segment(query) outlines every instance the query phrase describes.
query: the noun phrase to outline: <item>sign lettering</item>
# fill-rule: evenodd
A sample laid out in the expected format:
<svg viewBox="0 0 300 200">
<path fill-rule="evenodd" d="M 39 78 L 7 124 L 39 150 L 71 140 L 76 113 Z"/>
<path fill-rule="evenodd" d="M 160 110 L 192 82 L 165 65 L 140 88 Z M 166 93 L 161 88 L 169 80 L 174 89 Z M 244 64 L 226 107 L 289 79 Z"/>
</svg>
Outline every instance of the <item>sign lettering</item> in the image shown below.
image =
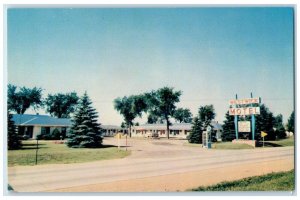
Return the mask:
<svg viewBox="0 0 300 200">
<path fill-rule="evenodd" d="M 230 108 L 229 111 L 229 115 L 256 115 L 260 114 L 260 107 L 245 107 L 243 108 Z"/>
<path fill-rule="evenodd" d="M 238 99 L 240 100 L 234 99 L 230 100 L 229 103 L 231 105 L 243 105 L 252 104 L 256 104 L 260 103 L 260 98 L 250 98 L 246 99 Z"/>
<path fill-rule="evenodd" d="M 251 130 L 250 125 L 250 121 L 239 121 L 238 124 L 238 131 L 241 132 L 250 132 Z"/>
</svg>

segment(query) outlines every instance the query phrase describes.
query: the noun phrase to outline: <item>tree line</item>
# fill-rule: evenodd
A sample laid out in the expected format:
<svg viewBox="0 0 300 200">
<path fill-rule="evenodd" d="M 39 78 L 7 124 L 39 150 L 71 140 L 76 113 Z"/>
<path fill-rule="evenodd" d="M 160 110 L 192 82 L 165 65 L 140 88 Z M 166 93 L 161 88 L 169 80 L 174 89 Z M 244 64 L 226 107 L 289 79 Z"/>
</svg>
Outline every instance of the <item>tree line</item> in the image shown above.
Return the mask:
<svg viewBox="0 0 300 200">
<path fill-rule="evenodd" d="M 42 108 L 46 108 L 46 112 L 54 117 L 61 118 L 71 118 L 72 125 L 68 134 L 67 146 L 71 147 L 100 147 L 102 143 L 101 130 L 100 125 L 97 121 L 98 116 L 96 110 L 92 107 L 92 103 L 86 92 L 81 98 L 74 92 L 64 94 L 60 93 L 54 94 L 50 94 L 44 99 L 42 99 L 42 89 L 36 87 L 32 88 L 20 87 L 8 84 L 8 143 L 9 149 L 16 149 L 20 147 L 21 143 L 15 130 L 10 111 L 20 114 L 24 114 L 28 108 L 32 107 L 33 109 Z M 181 91 L 176 91 L 170 87 L 163 87 L 163 88 L 140 94 L 115 98 L 113 102 L 115 109 L 124 117 L 121 127 L 129 129 L 129 134 L 131 137 L 131 128 L 134 124 L 134 120 L 138 117 L 141 117 L 143 113 L 147 115 L 147 123 L 165 123 L 167 130 L 167 137 L 169 140 L 169 128 L 172 118 L 179 123 L 192 123 L 192 129 L 187 138 L 190 143 L 202 143 L 202 134 L 203 132 L 216 116 L 213 105 L 200 106 L 197 115 L 193 118 L 192 114 L 188 108 L 177 108 L 176 103 L 180 102 Z M 260 141 L 260 131 L 268 132 L 267 140 L 281 139 L 286 137 L 285 133 L 286 129 L 283 124 L 282 115 L 275 116 L 264 104 L 260 105 L 260 115 L 256 115 L 256 131 L 255 139 Z M 223 126 L 222 141 L 230 141 L 235 139 L 235 135 L 234 116 L 230 116 L 228 111 L 225 115 L 225 119 Z M 294 111 L 288 119 L 287 130 L 294 133 Z M 239 138 L 250 138 L 250 133 L 239 134 Z M 250 120 L 249 116 L 239 118 L 241 120 Z"/>
<path fill-rule="evenodd" d="M 34 88 L 20 87 L 14 86 L 16 85 L 8 84 L 7 99 L 8 110 L 15 112 L 18 114 L 24 114 L 31 106 L 35 110 L 39 108 L 46 108 L 46 112 L 50 114 L 51 116 L 59 118 L 70 118 L 72 113 L 74 113 L 79 102 L 79 98 L 76 92 L 51 94 L 48 94 L 44 100 L 42 97 L 42 93 L 43 89 L 35 87 Z"/>
</svg>

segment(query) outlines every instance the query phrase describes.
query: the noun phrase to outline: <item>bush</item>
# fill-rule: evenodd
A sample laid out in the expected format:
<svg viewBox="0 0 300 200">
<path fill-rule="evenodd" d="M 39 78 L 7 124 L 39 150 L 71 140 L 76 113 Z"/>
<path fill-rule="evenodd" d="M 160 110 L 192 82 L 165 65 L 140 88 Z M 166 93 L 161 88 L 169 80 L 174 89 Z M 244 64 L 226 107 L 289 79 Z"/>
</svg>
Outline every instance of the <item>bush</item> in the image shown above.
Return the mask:
<svg viewBox="0 0 300 200">
<path fill-rule="evenodd" d="M 42 133 L 38 135 L 37 134 L 37 139 L 40 140 L 59 140 L 64 138 L 61 138 L 62 135 L 60 131 L 56 128 L 56 129 L 53 130 L 52 133 L 48 134 L 42 134 Z"/>
</svg>

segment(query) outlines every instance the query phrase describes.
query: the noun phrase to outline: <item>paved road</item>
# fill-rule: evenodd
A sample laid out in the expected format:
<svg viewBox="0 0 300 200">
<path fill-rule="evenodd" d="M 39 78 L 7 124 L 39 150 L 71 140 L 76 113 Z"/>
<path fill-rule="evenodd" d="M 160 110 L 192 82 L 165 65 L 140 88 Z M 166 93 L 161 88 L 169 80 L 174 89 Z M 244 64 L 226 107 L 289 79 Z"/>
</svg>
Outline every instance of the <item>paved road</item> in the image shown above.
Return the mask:
<svg viewBox="0 0 300 200">
<path fill-rule="evenodd" d="M 29 192 L 48 191 L 66 188 L 105 183 L 151 177 L 211 169 L 217 169 L 235 166 L 249 163 L 249 164 L 286 159 L 294 160 L 294 147 L 288 147 L 241 150 L 208 150 L 195 147 L 185 146 L 183 140 L 150 140 L 132 139 L 128 141 L 129 148 L 132 152 L 132 155 L 124 159 L 101 161 L 77 164 L 42 165 L 38 166 L 26 166 L 10 167 L 8 170 L 9 182 L 16 191 L 21 192 Z M 104 140 L 108 144 L 114 144 L 116 141 L 112 138 Z"/>
</svg>

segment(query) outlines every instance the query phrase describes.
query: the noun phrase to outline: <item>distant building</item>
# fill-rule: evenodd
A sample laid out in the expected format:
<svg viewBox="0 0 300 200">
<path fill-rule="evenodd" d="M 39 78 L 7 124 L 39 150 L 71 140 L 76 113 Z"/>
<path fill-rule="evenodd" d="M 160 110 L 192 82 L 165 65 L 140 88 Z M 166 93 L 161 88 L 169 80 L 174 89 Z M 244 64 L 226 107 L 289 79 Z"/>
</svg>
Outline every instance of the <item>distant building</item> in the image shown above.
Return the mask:
<svg viewBox="0 0 300 200">
<path fill-rule="evenodd" d="M 29 138 L 31 138 L 35 139 L 37 135 L 42 134 L 47 134 L 52 133 L 54 129 L 58 129 L 63 135 L 67 135 L 66 134 L 69 129 L 71 125 L 71 120 L 66 118 L 55 118 L 50 116 L 35 114 L 37 115 L 25 114 L 14 114 L 12 119 L 17 127 L 19 135 L 26 136 Z"/>
<path fill-rule="evenodd" d="M 158 135 L 158 137 L 167 137 L 167 128 L 166 124 L 146 124 L 138 126 L 133 126 L 131 133 L 133 137 L 150 137 L 153 135 Z M 189 134 L 190 133 L 192 128 L 192 124 L 190 123 L 175 123 L 169 126 L 170 132 L 170 137 L 173 137 L 186 139 L 186 138 Z M 222 127 L 221 125 L 214 121 L 211 124 L 215 134 L 216 139 L 221 142 Z"/>
<path fill-rule="evenodd" d="M 115 136 L 118 132 L 125 133 L 123 134 L 127 133 L 127 129 L 119 127 L 120 126 L 110 125 L 102 125 L 100 126 L 103 130 L 103 136 L 107 136 L 107 137 L 111 136 Z"/>
</svg>

